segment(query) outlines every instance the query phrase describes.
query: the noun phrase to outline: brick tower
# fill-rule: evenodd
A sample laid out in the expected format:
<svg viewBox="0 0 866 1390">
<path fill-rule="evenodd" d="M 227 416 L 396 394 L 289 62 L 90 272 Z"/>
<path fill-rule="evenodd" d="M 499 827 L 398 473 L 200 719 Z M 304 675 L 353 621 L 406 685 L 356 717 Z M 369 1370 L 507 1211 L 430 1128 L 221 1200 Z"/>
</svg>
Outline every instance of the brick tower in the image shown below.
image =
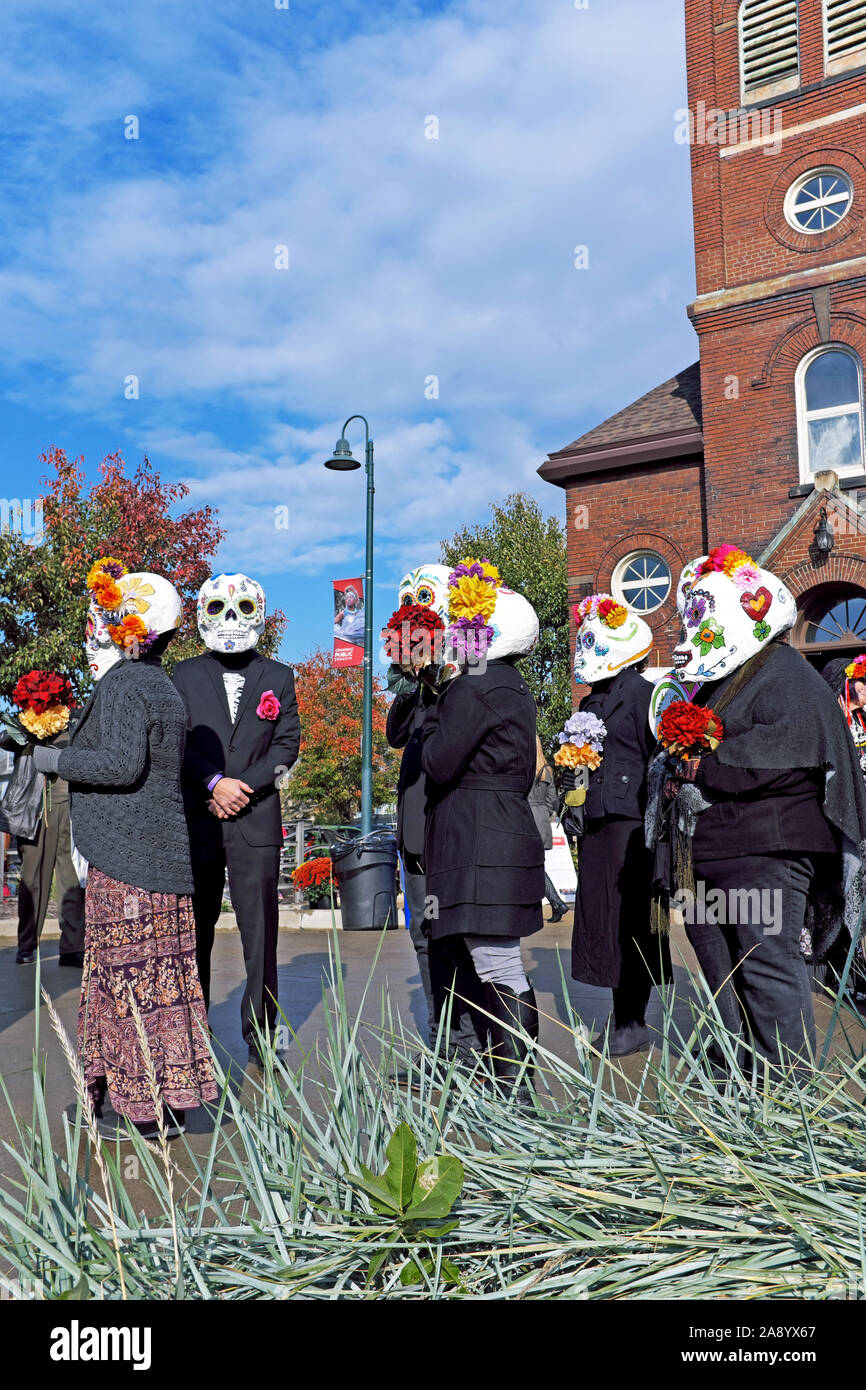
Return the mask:
<svg viewBox="0 0 866 1390">
<path fill-rule="evenodd" d="M 700 361 L 565 448 L 551 454 L 539 473 L 567 491 L 570 573 L 575 597 L 591 588 L 608 588 L 647 617 L 657 638 L 656 664 L 665 665 L 679 630 L 673 595 L 680 564 L 721 541 L 735 542 L 784 579 L 798 597 L 800 616 L 790 640 L 819 665 L 831 655 L 866 650 L 866 504 L 866 452 L 864 448 L 864 370 L 866 339 L 866 5 L 862 0 L 685 0 L 689 104 L 675 137 L 691 145 L 697 294 L 687 311 L 698 336 Z"/>
</svg>

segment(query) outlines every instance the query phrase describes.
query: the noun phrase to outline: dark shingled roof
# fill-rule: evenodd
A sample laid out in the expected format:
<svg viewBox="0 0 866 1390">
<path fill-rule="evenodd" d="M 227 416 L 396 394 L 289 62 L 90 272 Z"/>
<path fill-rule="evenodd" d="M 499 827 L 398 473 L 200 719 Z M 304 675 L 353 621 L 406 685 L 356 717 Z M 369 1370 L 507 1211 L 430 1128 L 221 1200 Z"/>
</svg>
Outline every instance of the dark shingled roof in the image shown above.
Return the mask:
<svg viewBox="0 0 866 1390">
<path fill-rule="evenodd" d="M 700 363 L 695 363 L 664 383 L 656 387 L 558 452 L 563 453 L 599 447 L 688 430 L 701 430 L 702 420 L 700 380 Z"/>
</svg>

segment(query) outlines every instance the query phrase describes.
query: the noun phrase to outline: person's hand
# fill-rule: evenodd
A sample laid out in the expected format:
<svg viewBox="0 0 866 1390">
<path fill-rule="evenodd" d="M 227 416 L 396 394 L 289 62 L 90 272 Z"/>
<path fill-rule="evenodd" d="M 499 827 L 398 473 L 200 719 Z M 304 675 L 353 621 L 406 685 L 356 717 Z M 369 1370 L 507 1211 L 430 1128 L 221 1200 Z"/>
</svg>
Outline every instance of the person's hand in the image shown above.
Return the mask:
<svg viewBox="0 0 866 1390">
<path fill-rule="evenodd" d="M 207 803 L 207 808 L 210 813 L 219 819 L 224 820 L 231 818 L 228 813 L 224 812 L 212 797 Z"/>
<path fill-rule="evenodd" d="M 577 787 L 577 781 L 576 774 L 574 769 L 566 766 L 562 769 L 561 776 L 561 786 L 564 791 L 574 791 Z"/>
<path fill-rule="evenodd" d="M 222 811 L 226 812 L 228 816 L 238 814 L 248 803 L 254 789 L 241 780 L 224 776 L 215 785 L 212 792 L 212 797 Z"/>
</svg>

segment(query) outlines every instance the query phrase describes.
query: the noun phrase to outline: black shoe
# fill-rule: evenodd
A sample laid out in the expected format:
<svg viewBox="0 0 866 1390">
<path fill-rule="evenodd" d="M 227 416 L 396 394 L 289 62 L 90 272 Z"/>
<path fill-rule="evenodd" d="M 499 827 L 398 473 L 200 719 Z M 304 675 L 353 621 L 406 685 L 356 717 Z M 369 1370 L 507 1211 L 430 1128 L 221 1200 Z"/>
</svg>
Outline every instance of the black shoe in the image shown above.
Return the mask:
<svg viewBox="0 0 866 1390">
<path fill-rule="evenodd" d="M 16 956 L 16 964 L 31 964 L 35 962 L 36 956 L 35 950 L 18 950 Z"/>
<path fill-rule="evenodd" d="M 79 969 L 83 969 L 84 961 L 84 952 L 59 953 L 58 960 L 59 966 Z"/>
<path fill-rule="evenodd" d="M 557 923 L 565 917 L 567 910 L 564 908 L 557 908 L 552 911 L 549 920 L 552 923 Z"/>
<path fill-rule="evenodd" d="M 633 1022 L 626 1025 L 611 1027 L 608 1036 L 608 1056 L 613 1057 L 622 1057 L 650 1049 L 650 1041 L 649 1032 L 644 1023 Z M 593 1045 L 600 1053 L 604 1050 L 606 1034 L 603 1030 L 593 1041 Z"/>
<path fill-rule="evenodd" d="M 535 1042 L 538 1038 L 538 1015 L 536 997 L 532 987 L 518 995 L 505 987 L 490 983 L 485 985 L 486 1006 L 493 1017 L 490 1027 L 493 1066 L 496 1079 L 513 1088 L 516 1084 L 522 1067 L 530 1053 L 530 1049 L 520 1035 L 509 1030 L 513 1028 L 520 1030 Z M 524 1072 L 521 1090 L 525 1099 L 529 1099 L 528 1085 L 533 1069 L 531 1061 Z"/>
</svg>

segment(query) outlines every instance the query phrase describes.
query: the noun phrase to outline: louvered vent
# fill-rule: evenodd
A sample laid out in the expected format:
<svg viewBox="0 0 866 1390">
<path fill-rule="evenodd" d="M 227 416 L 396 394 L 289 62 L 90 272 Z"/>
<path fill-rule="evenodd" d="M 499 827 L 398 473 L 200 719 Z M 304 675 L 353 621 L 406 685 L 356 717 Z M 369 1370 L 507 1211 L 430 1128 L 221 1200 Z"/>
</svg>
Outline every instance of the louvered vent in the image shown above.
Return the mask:
<svg viewBox="0 0 866 1390">
<path fill-rule="evenodd" d="M 784 83 L 786 88 L 797 85 L 799 78 L 798 17 L 798 0 L 745 0 L 740 11 L 740 38 L 742 82 L 744 94 L 754 95 L 761 89 L 774 89 L 777 84 Z M 866 4 L 857 4 L 858 9 L 866 9 Z"/>
<path fill-rule="evenodd" d="M 824 0 L 827 69 L 838 70 L 866 62 L 866 3 L 862 0 Z"/>
</svg>

